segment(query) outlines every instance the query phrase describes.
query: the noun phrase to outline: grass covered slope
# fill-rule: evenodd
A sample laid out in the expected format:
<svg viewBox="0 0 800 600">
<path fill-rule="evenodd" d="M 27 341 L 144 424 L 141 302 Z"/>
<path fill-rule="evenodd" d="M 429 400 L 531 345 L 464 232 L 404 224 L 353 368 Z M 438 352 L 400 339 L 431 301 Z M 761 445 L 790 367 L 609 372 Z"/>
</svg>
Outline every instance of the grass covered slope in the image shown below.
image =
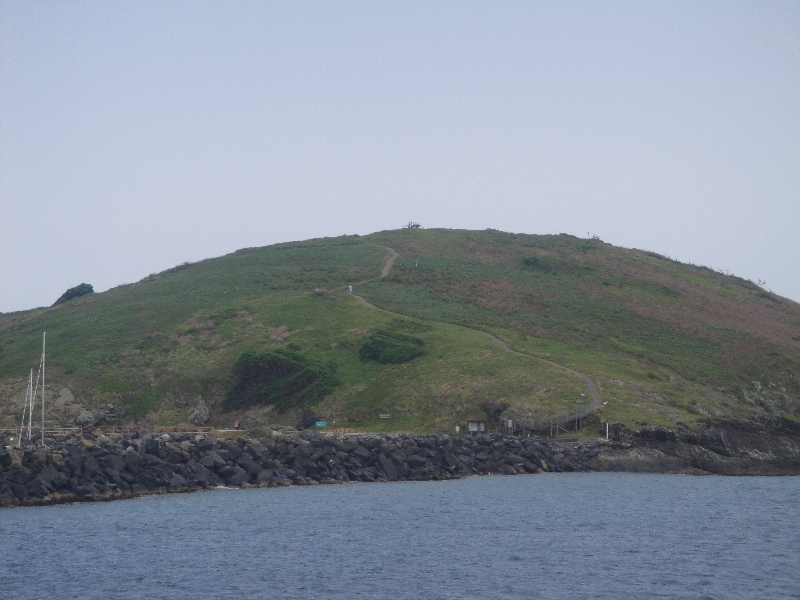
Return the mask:
<svg viewBox="0 0 800 600">
<path fill-rule="evenodd" d="M 772 294 L 744 279 L 719 273 L 707 268 L 682 264 L 654 253 L 618 248 L 596 239 L 585 240 L 566 235 L 516 235 L 496 231 L 400 230 L 369 236 L 400 253 L 388 278 L 363 285 L 359 293 L 379 307 L 424 319 L 482 328 L 506 340 L 515 349 L 571 366 L 595 377 L 608 403 L 603 416 L 625 422 L 690 422 L 699 417 L 740 417 L 760 407 L 745 399 L 745 391 L 758 393 L 760 388 L 796 397 L 800 389 L 800 304 Z"/>
<path fill-rule="evenodd" d="M 533 358 L 506 353 L 480 332 L 488 331 L 506 340 L 513 349 L 588 373 L 596 380 L 607 402 L 598 417 L 628 424 L 690 422 L 707 416 L 737 418 L 756 412 L 795 414 L 800 358 L 800 306 L 745 281 L 649 253 L 567 236 L 516 235 L 493 231 L 400 230 L 247 249 L 219 258 L 181 266 L 101 294 L 90 294 L 50 308 L 0 316 L 0 418 L 4 427 L 18 423 L 29 368 L 38 360 L 42 331 L 48 331 L 48 416 L 54 423 L 141 422 L 165 425 L 200 423 L 227 425 L 240 418 L 251 425 L 308 422 L 320 418 L 342 426 L 378 430 L 449 431 L 469 418 L 496 416 L 505 408 L 510 416 L 539 418 L 572 407 L 586 387 L 577 376 Z M 386 278 L 379 278 L 392 248 L 399 254 Z M 365 305 L 344 291 L 346 285 L 383 311 Z M 388 412 L 393 421 L 377 419 Z"/>
</svg>

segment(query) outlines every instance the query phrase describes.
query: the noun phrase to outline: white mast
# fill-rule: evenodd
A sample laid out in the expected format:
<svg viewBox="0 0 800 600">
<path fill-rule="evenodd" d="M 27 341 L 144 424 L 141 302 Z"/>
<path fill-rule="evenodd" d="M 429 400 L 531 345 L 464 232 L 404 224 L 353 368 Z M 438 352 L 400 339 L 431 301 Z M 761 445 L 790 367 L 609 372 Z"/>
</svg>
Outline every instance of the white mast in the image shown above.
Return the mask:
<svg viewBox="0 0 800 600">
<path fill-rule="evenodd" d="M 34 387 L 31 388 L 31 390 L 28 405 L 29 412 L 28 419 L 28 434 L 27 436 L 29 440 L 31 439 L 32 431 L 31 432 L 32 424 L 32 414 L 34 398 L 36 394 L 36 390 L 38 389 L 39 377 L 41 369 L 41 360 L 40 362 L 39 369 L 37 372 L 37 379 Z"/>
<path fill-rule="evenodd" d="M 46 332 L 43 332 L 43 340 L 42 363 L 42 446 L 45 447 L 45 350 Z"/>
<path fill-rule="evenodd" d="M 23 407 L 21 425 L 18 441 L 18 445 L 21 445 L 21 441 L 24 433 L 25 419 L 25 413 L 29 410 L 29 406 L 31 401 L 32 389 L 33 385 L 32 380 L 32 369 L 31 367 L 29 380 L 29 384 L 26 390 L 25 397 L 25 402 Z"/>
<path fill-rule="evenodd" d="M 45 431 L 45 418 L 44 414 L 45 406 L 45 365 L 46 332 L 43 333 L 43 348 L 35 386 L 32 377 L 32 367 L 30 371 L 29 382 L 26 392 L 19 438 L 20 446 L 25 428 L 25 413 L 27 410 L 28 416 L 28 426 L 27 437 L 30 441 L 32 434 L 32 416 L 34 400 L 37 397 L 40 374 L 42 381 L 42 444 L 44 447 Z"/>
<path fill-rule="evenodd" d="M 32 413 L 34 401 L 38 394 L 38 390 L 39 380 L 42 373 L 42 361 L 40 356 L 40 361 L 39 368 L 37 372 L 37 378 L 31 391 L 30 398 L 29 407 L 28 430 L 28 438 L 30 441 L 32 434 Z"/>
</svg>

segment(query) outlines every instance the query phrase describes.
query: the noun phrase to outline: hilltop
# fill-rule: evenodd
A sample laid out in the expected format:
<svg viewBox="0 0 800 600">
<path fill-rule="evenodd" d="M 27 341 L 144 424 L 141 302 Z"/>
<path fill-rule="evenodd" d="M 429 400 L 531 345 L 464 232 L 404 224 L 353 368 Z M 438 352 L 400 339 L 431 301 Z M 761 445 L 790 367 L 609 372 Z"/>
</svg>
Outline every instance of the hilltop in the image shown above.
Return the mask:
<svg viewBox="0 0 800 600">
<path fill-rule="evenodd" d="M 48 420 L 53 424 L 230 425 L 237 419 L 247 426 L 306 425 L 320 419 L 358 430 L 436 432 L 463 428 L 468 418 L 542 424 L 548 415 L 592 401 L 583 373 L 596 384 L 603 403 L 589 421 L 618 423 L 629 428 L 749 420 L 769 424 L 794 423 L 800 415 L 800 306 L 744 279 L 675 261 L 657 254 L 564 235 L 530 235 L 485 231 L 407 229 L 243 249 L 226 256 L 183 265 L 103 293 L 88 293 L 50 307 L 0 315 L 0 427 L 18 426 L 29 368 L 38 362 L 42 330 L 48 336 Z M 510 353 L 485 334 L 504 340 Z"/>
</svg>

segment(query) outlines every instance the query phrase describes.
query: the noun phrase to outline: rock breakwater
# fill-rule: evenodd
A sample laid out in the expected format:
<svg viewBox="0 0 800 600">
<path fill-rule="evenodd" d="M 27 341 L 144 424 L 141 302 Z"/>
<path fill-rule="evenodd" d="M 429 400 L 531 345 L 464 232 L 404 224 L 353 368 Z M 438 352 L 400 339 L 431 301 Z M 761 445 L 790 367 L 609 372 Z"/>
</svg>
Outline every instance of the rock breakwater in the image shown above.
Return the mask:
<svg viewBox="0 0 800 600">
<path fill-rule="evenodd" d="M 40 505 L 133 498 L 141 495 L 191 491 L 218 487 L 267 487 L 362 482 L 446 480 L 470 475 L 497 474 L 505 475 L 591 471 L 743 475 L 800 475 L 800 425 L 786 419 L 768 423 L 740 422 L 708 423 L 699 429 L 647 427 L 634 432 L 620 425 L 611 428 L 611 440 L 558 440 L 510 437 L 494 434 L 474 437 L 442 435 L 319 435 L 314 432 L 285 434 L 273 431 L 264 437 L 218 437 L 211 434 L 180 433 L 156 435 L 146 433 L 104 434 L 98 430 L 47 440 L 46 448 L 30 443 L 21 447 L 10 447 L 0 434 L 0 506 Z"/>
<path fill-rule="evenodd" d="M 265 487 L 327 484 L 350 482 L 445 480 L 480 474 L 515 474 L 593 470 L 590 460 L 599 453 L 593 444 L 573 442 L 555 442 L 534 438 L 515 438 L 498 435 L 464 436 L 384 435 L 320 436 L 311 432 L 295 435 L 271 434 L 262 438 L 229 438 L 200 434 L 104 434 L 96 432 L 50 440 L 45 448 L 31 444 L 21 448 L 5 447 L 4 439 L 0 441 L 0 502 L 2 506 L 41 505 L 83 501 L 98 501 L 129 498 L 147 494 L 192 491 L 220 486 L 243 487 Z"/>
</svg>

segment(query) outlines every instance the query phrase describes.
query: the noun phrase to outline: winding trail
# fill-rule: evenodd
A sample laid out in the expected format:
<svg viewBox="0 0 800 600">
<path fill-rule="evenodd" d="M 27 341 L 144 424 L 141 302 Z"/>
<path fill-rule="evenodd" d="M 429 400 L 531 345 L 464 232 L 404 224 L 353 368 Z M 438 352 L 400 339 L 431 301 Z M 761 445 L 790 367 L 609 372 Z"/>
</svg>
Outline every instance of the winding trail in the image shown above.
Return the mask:
<svg viewBox="0 0 800 600">
<path fill-rule="evenodd" d="M 390 247 L 384 247 L 392 254 L 387 260 L 383 268 L 381 273 L 380 278 L 384 278 L 388 276 L 390 270 L 399 254 Z"/>
<path fill-rule="evenodd" d="M 396 259 L 399 255 L 395 250 L 389 247 L 383 247 L 390 252 L 390 254 L 385 263 L 380 276 L 361 281 L 353 285 L 358 285 L 372 281 L 375 281 L 387 277 Z M 353 294 L 353 297 L 365 306 L 391 314 L 402 317 L 402 315 L 381 309 L 370 303 L 360 296 Z"/>
<path fill-rule="evenodd" d="M 581 378 L 587 386 L 591 397 L 590 409 L 594 410 L 600 407 L 602 403 L 602 398 L 595 382 L 589 375 L 549 360 L 520 352 L 512 349 L 501 339 L 487 332 L 482 333 L 494 342 L 504 350 L 512 354 L 528 357 L 558 368 L 575 375 Z"/>
<path fill-rule="evenodd" d="M 503 340 L 496 336 L 487 332 L 481 332 L 493 342 L 508 353 L 533 359 L 558 368 L 577 376 L 581 378 L 587 386 L 591 400 L 589 410 L 594 411 L 602 405 L 602 398 L 595 381 L 588 375 L 584 373 L 553 361 L 514 350 Z M 390 252 L 380 276 L 359 282 L 353 285 L 357 285 L 381 279 L 387 277 L 395 261 L 399 254 L 390 247 L 383 247 Z M 376 307 L 360 296 L 353 294 L 354 298 L 367 307 L 400 317 L 404 317 L 404 315 Z"/>
</svg>

